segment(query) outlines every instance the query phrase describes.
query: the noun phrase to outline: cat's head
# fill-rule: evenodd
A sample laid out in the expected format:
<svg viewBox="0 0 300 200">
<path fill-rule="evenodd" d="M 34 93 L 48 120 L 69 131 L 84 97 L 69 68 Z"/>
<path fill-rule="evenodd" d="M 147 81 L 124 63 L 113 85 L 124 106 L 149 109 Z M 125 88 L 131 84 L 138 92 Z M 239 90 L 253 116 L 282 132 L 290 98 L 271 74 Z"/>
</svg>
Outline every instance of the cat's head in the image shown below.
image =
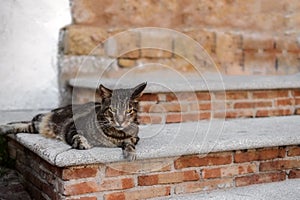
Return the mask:
<svg viewBox="0 0 300 200">
<path fill-rule="evenodd" d="M 133 88 L 125 89 L 116 89 L 112 90 L 101 85 L 99 86 L 99 90 L 102 100 L 103 110 L 105 118 L 109 121 L 110 125 L 114 127 L 119 130 L 121 130 L 129 126 L 133 123 L 137 122 L 138 99 L 141 95 L 147 84 L 148 83 L 142 83 Z"/>
</svg>

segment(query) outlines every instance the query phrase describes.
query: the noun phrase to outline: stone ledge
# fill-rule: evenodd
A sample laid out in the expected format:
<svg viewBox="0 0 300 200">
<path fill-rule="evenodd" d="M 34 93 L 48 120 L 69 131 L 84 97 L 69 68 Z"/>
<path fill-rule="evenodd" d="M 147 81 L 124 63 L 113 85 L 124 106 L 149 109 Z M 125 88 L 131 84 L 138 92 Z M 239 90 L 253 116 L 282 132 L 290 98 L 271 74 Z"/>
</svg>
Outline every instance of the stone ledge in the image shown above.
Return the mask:
<svg viewBox="0 0 300 200">
<path fill-rule="evenodd" d="M 300 137 L 299 133 L 300 125 L 300 116 L 290 116 L 288 117 L 280 117 L 253 119 L 238 119 L 226 121 L 218 120 L 193 122 L 189 123 L 174 124 L 141 126 L 140 134 L 141 140 L 137 147 L 137 155 L 138 159 L 158 158 L 194 154 L 203 154 L 211 152 L 216 152 L 278 146 L 296 145 L 300 145 Z M 123 161 L 121 149 L 115 148 L 95 148 L 88 150 L 76 150 L 60 141 L 48 139 L 38 135 L 20 133 L 15 136 L 9 136 L 14 138 L 21 144 L 34 152 L 51 164 L 59 167 L 63 167 L 101 163 L 107 163 Z"/>
<path fill-rule="evenodd" d="M 300 88 L 300 73 L 294 75 L 278 76 L 233 76 L 223 75 L 221 78 L 219 75 L 211 74 L 201 75 L 203 77 L 191 75 L 173 76 L 165 72 L 155 72 L 155 73 L 143 75 L 135 75 L 134 78 L 130 77 L 126 77 L 126 82 L 122 79 L 109 79 L 105 78 L 101 79 L 97 78 L 75 78 L 69 80 L 69 84 L 74 88 L 96 89 L 100 83 L 112 88 L 116 86 L 121 87 L 131 87 L 141 82 L 147 81 L 149 84 L 145 91 L 146 93 L 165 92 L 180 92 L 203 91 L 212 91 L 235 90 L 254 90 L 275 89 Z M 160 78 L 162 73 L 164 74 L 164 79 Z"/>
</svg>

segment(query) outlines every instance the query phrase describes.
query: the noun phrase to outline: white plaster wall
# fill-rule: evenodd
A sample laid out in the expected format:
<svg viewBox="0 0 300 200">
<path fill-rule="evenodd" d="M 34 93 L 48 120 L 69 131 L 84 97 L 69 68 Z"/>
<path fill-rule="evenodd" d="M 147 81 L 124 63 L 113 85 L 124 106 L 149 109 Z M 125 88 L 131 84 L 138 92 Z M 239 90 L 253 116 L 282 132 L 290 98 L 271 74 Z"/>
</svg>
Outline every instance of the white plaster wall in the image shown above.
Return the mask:
<svg viewBox="0 0 300 200">
<path fill-rule="evenodd" d="M 0 110 L 26 110 L 47 109 L 56 107 L 59 103 L 59 97 L 57 75 L 58 71 L 57 64 L 59 29 L 66 25 L 71 23 L 69 0 L 0 0 Z"/>
</svg>

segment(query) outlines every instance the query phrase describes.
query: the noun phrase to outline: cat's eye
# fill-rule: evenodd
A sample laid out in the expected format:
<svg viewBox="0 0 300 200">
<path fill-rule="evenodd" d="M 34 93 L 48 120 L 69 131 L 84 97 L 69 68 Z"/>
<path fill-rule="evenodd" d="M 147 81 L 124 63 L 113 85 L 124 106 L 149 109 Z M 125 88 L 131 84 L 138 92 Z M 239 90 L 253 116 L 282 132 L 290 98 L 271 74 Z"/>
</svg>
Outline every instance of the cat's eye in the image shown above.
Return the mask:
<svg viewBox="0 0 300 200">
<path fill-rule="evenodd" d="M 134 113 L 134 109 L 132 108 L 133 109 L 129 109 L 125 112 L 128 114 L 133 114 Z"/>
</svg>

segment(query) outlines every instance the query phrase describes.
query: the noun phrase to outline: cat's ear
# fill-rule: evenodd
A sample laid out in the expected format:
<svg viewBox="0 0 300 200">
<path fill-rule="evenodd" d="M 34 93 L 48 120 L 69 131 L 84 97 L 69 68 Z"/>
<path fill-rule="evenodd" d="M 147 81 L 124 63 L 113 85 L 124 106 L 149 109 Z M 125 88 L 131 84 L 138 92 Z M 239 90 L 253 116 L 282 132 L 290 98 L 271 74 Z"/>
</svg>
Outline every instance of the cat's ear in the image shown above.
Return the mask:
<svg viewBox="0 0 300 200">
<path fill-rule="evenodd" d="M 132 99 L 136 99 L 140 97 L 141 96 L 143 91 L 145 88 L 147 84 L 147 82 L 143 82 L 145 83 L 142 83 L 133 88 L 133 92 L 131 97 Z"/>
<path fill-rule="evenodd" d="M 105 87 L 101 84 L 99 87 L 100 97 L 105 98 L 110 98 L 112 95 L 112 90 L 109 89 Z"/>
</svg>

